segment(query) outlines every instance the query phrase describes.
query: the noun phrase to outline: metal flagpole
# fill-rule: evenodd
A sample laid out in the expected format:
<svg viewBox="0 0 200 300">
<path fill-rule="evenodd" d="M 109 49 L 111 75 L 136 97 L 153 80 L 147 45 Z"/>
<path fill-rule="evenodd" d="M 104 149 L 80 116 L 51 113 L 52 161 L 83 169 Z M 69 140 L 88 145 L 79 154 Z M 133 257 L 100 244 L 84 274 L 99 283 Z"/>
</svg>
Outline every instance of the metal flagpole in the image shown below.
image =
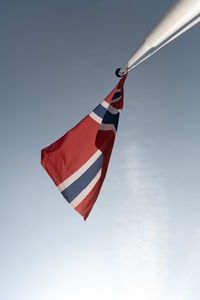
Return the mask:
<svg viewBox="0 0 200 300">
<path fill-rule="evenodd" d="M 123 67 L 116 70 L 116 74 L 118 77 L 122 77 L 129 71 L 147 59 L 166 45 L 188 30 L 195 25 L 200 22 L 200 0 L 178 0 L 173 3 L 162 17 L 149 33 L 144 41 L 141 45 L 134 53 L 127 63 Z"/>
</svg>

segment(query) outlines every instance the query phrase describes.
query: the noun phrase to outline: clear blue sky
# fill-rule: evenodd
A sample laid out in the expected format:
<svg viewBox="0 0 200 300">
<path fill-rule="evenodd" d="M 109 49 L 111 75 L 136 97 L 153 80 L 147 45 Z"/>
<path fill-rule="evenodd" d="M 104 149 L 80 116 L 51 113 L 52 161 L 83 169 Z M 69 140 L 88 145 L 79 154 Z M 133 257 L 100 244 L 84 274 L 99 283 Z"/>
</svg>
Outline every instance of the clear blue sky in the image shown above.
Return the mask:
<svg viewBox="0 0 200 300">
<path fill-rule="evenodd" d="M 86 223 L 66 202 L 40 165 L 40 150 L 60 137 L 94 108 L 111 91 L 118 81 L 114 74 L 115 69 L 125 62 L 143 39 L 150 28 L 172 1 L 147 0 L 73 1 L 10 1 L 1 1 L 0 18 L 1 43 L 0 52 L 1 101 L 0 118 L 1 144 L 1 191 L 0 226 L 1 234 L 0 277 L 0 299 L 5 300 L 100 300 L 131 300 L 199 300 L 200 260 L 200 182 L 200 142 L 199 133 L 200 123 L 199 112 L 200 108 L 199 93 L 200 47 L 199 24 L 129 74 L 125 84 L 125 105 L 120 117 L 120 123 L 108 173 L 100 195 Z"/>
</svg>

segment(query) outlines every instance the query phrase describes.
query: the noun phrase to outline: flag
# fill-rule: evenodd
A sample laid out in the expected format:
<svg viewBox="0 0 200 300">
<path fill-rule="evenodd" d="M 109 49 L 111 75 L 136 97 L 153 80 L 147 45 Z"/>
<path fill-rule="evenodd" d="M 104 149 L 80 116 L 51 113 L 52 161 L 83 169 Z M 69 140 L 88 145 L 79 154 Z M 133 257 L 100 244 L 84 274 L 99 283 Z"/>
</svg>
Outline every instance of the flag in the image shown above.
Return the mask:
<svg viewBox="0 0 200 300">
<path fill-rule="evenodd" d="M 41 163 L 44 168 L 52 179 L 59 190 L 70 205 L 86 220 L 99 194 L 102 185 L 105 178 L 112 150 L 118 125 L 120 111 L 123 109 L 123 87 L 127 74 L 119 82 L 110 94 L 105 98 L 103 102 L 99 105 L 79 123 L 62 137 L 52 144 L 41 151 Z"/>
</svg>

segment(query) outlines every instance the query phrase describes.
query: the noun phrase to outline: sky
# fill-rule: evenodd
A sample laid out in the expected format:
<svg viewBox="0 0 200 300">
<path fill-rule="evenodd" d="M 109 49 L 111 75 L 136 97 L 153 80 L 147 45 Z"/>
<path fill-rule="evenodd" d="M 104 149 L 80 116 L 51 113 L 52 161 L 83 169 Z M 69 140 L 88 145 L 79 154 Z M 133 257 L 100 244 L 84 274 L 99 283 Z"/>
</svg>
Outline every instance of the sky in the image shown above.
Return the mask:
<svg viewBox="0 0 200 300">
<path fill-rule="evenodd" d="M 0 73 L 1 83 L 0 99 L 1 165 L 0 229 L 1 233 L 0 278 L 0 298 L 4 300 L 91 300 L 96 299 L 123 300 L 199 300 L 200 260 L 200 193 L 199 180 L 200 176 L 199 101 L 199 84 L 200 54 L 199 24 L 129 73 L 125 85 L 125 104 L 120 116 L 120 122 L 107 176 L 98 199 L 86 223 L 66 202 L 40 164 L 40 150 L 59 138 L 76 124 L 106 97 L 119 81 L 114 73 L 116 68 L 123 65 L 142 41 L 149 30 L 172 1 L 146 0 L 57 1 L 53 0 L 18 1 L 2 0 L 0 9 L 1 63 Z"/>
</svg>

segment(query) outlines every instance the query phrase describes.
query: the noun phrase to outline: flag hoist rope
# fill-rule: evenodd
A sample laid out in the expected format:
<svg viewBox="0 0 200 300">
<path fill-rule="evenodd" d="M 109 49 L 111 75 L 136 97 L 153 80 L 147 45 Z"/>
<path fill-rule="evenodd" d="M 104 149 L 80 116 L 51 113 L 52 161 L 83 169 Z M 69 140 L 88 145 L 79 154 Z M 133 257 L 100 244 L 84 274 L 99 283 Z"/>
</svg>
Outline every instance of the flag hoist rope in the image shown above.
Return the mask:
<svg viewBox="0 0 200 300">
<path fill-rule="evenodd" d="M 200 16 L 198 17 L 182 29 L 168 40 L 165 42 L 160 46 L 153 51 L 147 55 L 142 59 L 136 63 L 129 67 L 125 69 L 125 72 L 120 72 L 121 69 L 120 68 L 116 70 L 116 75 L 119 77 L 123 77 L 126 73 L 135 68 L 140 64 L 149 58 L 157 52 L 162 48 L 174 40 L 181 35 L 194 26 L 200 22 Z"/>
</svg>

